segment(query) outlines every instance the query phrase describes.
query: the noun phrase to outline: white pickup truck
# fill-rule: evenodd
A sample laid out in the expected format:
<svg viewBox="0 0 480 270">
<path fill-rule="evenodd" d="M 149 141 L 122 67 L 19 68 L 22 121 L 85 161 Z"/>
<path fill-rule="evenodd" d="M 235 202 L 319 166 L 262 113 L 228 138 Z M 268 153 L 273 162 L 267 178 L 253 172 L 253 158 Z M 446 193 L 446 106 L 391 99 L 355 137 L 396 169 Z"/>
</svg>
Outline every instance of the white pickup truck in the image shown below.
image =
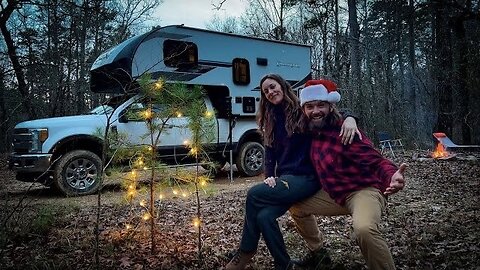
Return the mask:
<svg viewBox="0 0 480 270">
<path fill-rule="evenodd" d="M 264 153 L 261 136 L 257 129 L 255 117 L 260 99 L 259 81 L 266 73 L 279 73 L 295 88 L 302 86 L 311 76 L 310 47 L 305 45 L 244 36 L 187 27 L 180 25 L 174 25 L 154 29 L 147 33 L 128 39 L 100 55 L 93 64 L 90 71 L 90 88 L 92 92 L 116 95 L 109 103 L 92 110 L 90 114 L 34 120 L 16 124 L 13 136 L 13 150 L 9 159 L 9 167 L 17 172 L 16 179 L 23 181 L 36 181 L 51 185 L 68 196 L 90 194 L 102 187 L 97 178 L 102 169 L 102 138 L 96 134 L 107 127 L 107 115 L 111 115 L 110 126 L 111 131 L 126 134 L 132 143 L 141 143 L 146 132 L 145 122 L 127 118 L 125 112 L 131 108 L 142 108 L 140 94 L 126 95 L 138 86 L 137 80 L 146 73 L 154 80 L 161 78 L 168 83 L 182 83 L 188 86 L 201 86 L 205 91 L 205 105 L 208 110 L 215 111 L 215 138 L 209 156 L 220 165 L 229 160 L 229 149 L 233 154 L 233 162 L 241 174 L 251 176 L 263 173 Z M 160 159 L 167 164 L 181 164 L 187 162 L 187 151 L 182 141 L 189 136 L 186 124 L 188 115 L 170 119 L 169 132 L 164 134 L 157 148 Z"/>
<path fill-rule="evenodd" d="M 69 196 L 90 194 L 98 190 L 100 186 L 97 176 L 101 173 L 103 141 L 99 133 L 107 127 L 107 117 L 110 117 L 110 131 L 128 135 L 128 143 L 141 145 L 150 143 L 144 138 L 148 131 L 145 122 L 137 119 L 129 119 L 128 110 L 145 107 L 139 94 L 125 100 L 119 99 L 112 99 L 110 103 L 96 108 L 88 114 L 83 115 L 41 119 L 19 123 L 14 129 L 13 142 L 13 152 L 10 156 L 9 161 L 10 168 L 17 171 L 17 179 L 23 181 L 36 181 L 49 185 Z M 233 119 L 235 127 L 231 130 L 232 120 L 217 115 L 214 122 L 215 141 L 207 148 L 211 151 L 208 155 L 218 164 L 223 165 L 229 160 L 229 134 L 232 130 L 232 146 L 234 150 L 234 161 L 239 172 L 244 175 L 253 176 L 262 173 L 264 152 L 254 119 L 248 118 Z M 182 164 L 192 161 L 187 158 L 188 151 L 183 142 L 190 137 L 190 131 L 187 127 L 187 115 L 168 120 L 168 132 L 162 132 L 160 138 L 161 144 L 157 148 L 161 160 L 168 164 Z M 205 102 L 208 111 L 214 111 L 211 101 L 207 96 Z"/>
</svg>

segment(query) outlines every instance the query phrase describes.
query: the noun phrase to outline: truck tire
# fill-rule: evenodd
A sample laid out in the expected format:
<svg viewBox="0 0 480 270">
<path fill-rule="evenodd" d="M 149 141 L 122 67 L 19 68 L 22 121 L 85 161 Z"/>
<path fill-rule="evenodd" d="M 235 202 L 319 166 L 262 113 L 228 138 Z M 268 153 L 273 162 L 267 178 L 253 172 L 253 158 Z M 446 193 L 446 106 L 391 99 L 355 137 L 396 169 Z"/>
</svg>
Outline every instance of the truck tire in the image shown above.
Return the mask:
<svg viewBox="0 0 480 270">
<path fill-rule="evenodd" d="M 77 196 L 93 194 L 101 187 L 102 160 L 94 153 L 86 150 L 75 150 L 65 154 L 65 155 L 61 157 L 54 169 L 54 176 L 53 187 L 66 196 Z"/>
<path fill-rule="evenodd" d="M 256 142 L 246 142 L 241 146 L 236 159 L 236 166 L 238 171 L 241 175 L 248 176 L 257 176 L 263 172 L 264 164 L 264 148 L 260 143 Z"/>
</svg>

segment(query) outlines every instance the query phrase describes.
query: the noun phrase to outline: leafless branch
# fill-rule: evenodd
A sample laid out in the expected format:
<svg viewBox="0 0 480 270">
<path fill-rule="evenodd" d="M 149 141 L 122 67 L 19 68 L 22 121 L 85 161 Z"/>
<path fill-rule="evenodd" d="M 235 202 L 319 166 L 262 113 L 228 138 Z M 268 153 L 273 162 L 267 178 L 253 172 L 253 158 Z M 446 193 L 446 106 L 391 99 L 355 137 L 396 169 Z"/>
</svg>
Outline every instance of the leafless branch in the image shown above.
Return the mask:
<svg viewBox="0 0 480 270">
<path fill-rule="evenodd" d="M 227 0 L 222 0 L 221 2 L 216 5 L 217 4 L 212 3 L 211 5 L 212 5 L 214 10 L 219 10 L 221 9 L 223 5 Z"/>
</svg>

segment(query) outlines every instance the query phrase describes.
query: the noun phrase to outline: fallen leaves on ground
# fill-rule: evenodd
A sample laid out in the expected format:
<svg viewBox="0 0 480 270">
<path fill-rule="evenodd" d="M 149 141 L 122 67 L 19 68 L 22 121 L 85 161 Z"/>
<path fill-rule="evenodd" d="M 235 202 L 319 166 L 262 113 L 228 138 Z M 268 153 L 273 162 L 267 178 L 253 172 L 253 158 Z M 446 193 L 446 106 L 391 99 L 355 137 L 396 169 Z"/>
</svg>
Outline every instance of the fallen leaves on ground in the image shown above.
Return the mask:
<svg viewBox="0 0 480 270">
<path fill-rule="evenodd" d="M 479 216 L 480 166 L 479 160 L 437 160 L 404 157 L 394 160 L 398 163 L 406 161 L 410 165 L 406 172 L 407 186 L 404 190 L 388 198 L 388 210 L 383 218 L 382 229 L 390 247 L 398 269 L 477 269 L 480 258 L 480 220 Z M 198 230 L 191 224 L 197 210 L 194 200 L 172 199 L 156 202 L 158 216 L 155 220 L 155 248 L 152 252 L 149 222 L 142 221 L 139 215 L 132 229 L 126 229 L 126 223 L 131 221 L 131 213 L 141 213 L 141 207 L 120 203 L 102 205 L 100 212 L 101 228 L 99 246 L 99 269 L 218 269 L 228 262 L 227 254 L 238 247 L 242 231 L 245 195 L 248 188 L 262 180 L 259 176 L 258 180 L 245 185 L 233 184 L 232 188 L 221 190 L 201 197 L 201 254 L 199 259 Z M 96 255 L 95 224 L 97 211 L 95 207 L 69 207 L 60 205 L 63 211 L 58 210 L 55 221 L 46 231 L 21 233 L 12 229 L 0 236 L 0 263 L 3 269 L 97 269 Z M 366 269 L 365 262 L 352 235 L 350 216 L 318 217 L 319 226 L 325 235 L 326 245 L 334 260 L 336 269 Z M 305 244 L 296 231 L 292 220 L 288 214 L 279 219 L 291 257 L 300 257 L 306 253 Z M 273 269 L 272 259 L 262 240 L 259 249 L 249 269 Z M 21 224 L 21 217 L 32 220 L 38 213 L 41 203 L 24 205 L 21 215 L 15 215 L 17 221 Z M 6 211 L 19 200 L 19 196 L 8 196 L 2 194 L 3 208 L 1 216 L 4 221 Z M 96 200 L 96 196 L 91 196 L 90 200 Z"/>
</svg>

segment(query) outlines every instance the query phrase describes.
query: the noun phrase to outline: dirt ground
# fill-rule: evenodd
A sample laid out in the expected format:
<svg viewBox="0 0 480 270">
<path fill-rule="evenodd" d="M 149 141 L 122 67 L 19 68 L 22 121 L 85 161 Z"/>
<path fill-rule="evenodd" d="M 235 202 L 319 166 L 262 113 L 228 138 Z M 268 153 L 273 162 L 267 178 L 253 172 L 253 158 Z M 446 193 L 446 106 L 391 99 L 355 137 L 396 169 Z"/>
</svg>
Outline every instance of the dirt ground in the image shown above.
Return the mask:
<svg viewBox="0 0 480 270">
<path fill-rule="evenodd" d="M 185 198 L 174 196 L 156 202 L 157 215 L 154 222 L 153 252 L 149 223 L 141 220 L 142 207 L 138 204 L 133 206 L 125 202 L 124 193 L 119 183 L 108 183 L 101 195 L 101 209 L 97 211 L 98 195 L 70 198 L 64 198 L 39 185 L 30 186 L 13 180 L 13 174 L 2 166 L 1 174 L 0 195 L 2 229 L 0 237 L 0 263 L 2 269 L 218 269 L 228 261 L 226 254 L 237 247 L 242 232 L 244 199 L 249 187 L 262 181 L 263 177 L 245 178 L 235 176 L 232 183 L 225 174 L 214 181 L 200 196 L 202 222 L 201 235 L 191 223 L 197 212 L 195 196 Z M 390 247 L 398 269 L 480 269 L 480 218 L 479 214 L 480 170 L 479 153 L 459 155 L 455 158 L 444 160 L 432 160 L 421 150 L 394 159 L 395 163 L 408 162 L 406 189 L 388 198 L 388 210 L 383 219 L 381 228 Z M 334 262 L 329 269 L 366 269 L 365 262 L 353 237 L 350 216 L 318 217 L 318 224 L 325 236 L 325 245 L 330 252 Z M 290 255 L 294 257 L 301 257 L 307 252 L 305 244 L 296 231 L 291 217 L 287 214 L 279 219 Z M 273 269 L 272 260 L 262 240 L 259 249 L 249 269 Z M 97 213 L 100 221 L 98 242 L 95 237 Z M 201 260 L 199 254 L 198 239 L 201 239 Z M 133 229 L 126 229 L 125 224 L 135 224 Z"/>
</svg>

